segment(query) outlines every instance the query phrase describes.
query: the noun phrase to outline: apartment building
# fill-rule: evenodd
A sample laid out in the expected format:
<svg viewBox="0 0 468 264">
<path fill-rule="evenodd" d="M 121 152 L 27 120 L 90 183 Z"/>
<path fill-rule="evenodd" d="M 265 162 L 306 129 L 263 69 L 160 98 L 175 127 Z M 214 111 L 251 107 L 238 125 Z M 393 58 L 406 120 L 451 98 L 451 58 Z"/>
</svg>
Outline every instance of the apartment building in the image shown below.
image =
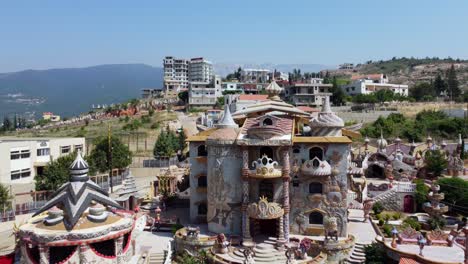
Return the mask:
<svg viewBox="0 0 468 264">
<path fill-rule="evenodd" d="M 352 84 L 342 86 L 343 91 L 347 93 L 348 95 L 369 94 L 376 92 L 380 90 L 389 90 L 393 92 L 404 96 L 408 96 L 408 85 L 396 84 L 391 84 L 385 74 L 372 74 L 368 75 L 356 75 L 351 78 Z"/>
<path fill-rule="evenodd" d="M 286 87 L 285 92 L 285 97 L 291 101 L 294 105 L 299 106 L 312 106 L 317 107 L 321 106 L 325 97 L 329 94 L 332 84 L 324 84 L 323 79 L 319 78 L 313 78 L 305 82 L 297 82 L 290 85 Z"/>
<path fill-rule="evenodd" d="M 267 83 L 270 78 L 269 77 L 270 70 L 264 69 L 242 69 L 241 74 L 241 82 L 248 83 Z"/>
<path fill-rule="evenodd" d="M 200 58 L 192 58 L 189 63 L 189 70 L 188 72 L 189 82 L 211 82 L 212 80 L 213 75 L 214 75 L 212 62 L 209 61 L 204 59 L 203 57 L 198 57 Z"/>
<path fill-rule="evenodd" d="M 175 97 L 179 92 L 187 90 L 189 87 L 189 78 L 188 74 L 189 70 L 189 61 L 185 59 L 181 59 L 170 56 L 166 56 L 163 60 L 164 72 L 164 91 L 166 96 L 171 97 Z"/>
<path fill-rule="evenodd" d="M 70 154 L 74 151 L 80 150 L 86 152 L 85 138 L 27 138 L 5 137 L 0 137 L 0 163 L 0 183 L 12 187 L 13 193 L 28 192 L 34 189 L 34 179 L 36 175 L 42 174 L 46 165 L 51 161 L 56 159 L 61 156 Z"/>
<path fill-rule="evenodd" d="M 227 81 L 229 82 L 223 82 L 222 85 L 222 91 L 243 91 L 243 83 L 237 82 Z"/>
<path fill-rule="evenodd" d="M 210 107 L 216 104 L 217 98 L 222 97 L 222 93 L 221 80 L 220 76 L 214 76 L 211 82 L 190 82 L 189 99 L 189 106 L 197 108 L 200 107 Z"/>
</svg>

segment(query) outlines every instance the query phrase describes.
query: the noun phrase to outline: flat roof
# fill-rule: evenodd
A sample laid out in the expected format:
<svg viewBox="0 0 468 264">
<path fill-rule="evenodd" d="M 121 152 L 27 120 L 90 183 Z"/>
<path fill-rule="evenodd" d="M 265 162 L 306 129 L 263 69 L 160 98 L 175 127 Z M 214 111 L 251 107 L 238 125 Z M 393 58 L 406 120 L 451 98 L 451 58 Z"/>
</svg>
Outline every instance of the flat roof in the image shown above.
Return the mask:
<svg viewBox="0 0 468 264">
<path fill-rule="evenodd" d="M 83 137 L 23 137 L 11 137 L 5 136 L 7 137 L 0 137 L 0 142 L 10 142 L 29 141 L 45 141 L 49 140 L 66 139 L 86 139 Z"/>
</svg>

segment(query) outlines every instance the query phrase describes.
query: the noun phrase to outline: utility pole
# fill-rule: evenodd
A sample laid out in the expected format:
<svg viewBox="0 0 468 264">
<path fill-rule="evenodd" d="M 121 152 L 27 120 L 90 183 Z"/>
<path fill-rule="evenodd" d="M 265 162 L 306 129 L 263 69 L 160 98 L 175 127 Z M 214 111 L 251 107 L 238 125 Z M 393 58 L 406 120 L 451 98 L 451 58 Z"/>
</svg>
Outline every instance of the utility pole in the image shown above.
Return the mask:
<svg viewBox="0 0 468 264">
<path fill-rule="evenodd" d="M 111 193 L 113 193 L 113 187 L 112 170 L 112 152 L 111 131 L 111 127 L 109 123 L 108 125 L 108 161 L 109 169 L 110 185 Z"/>
</svg>

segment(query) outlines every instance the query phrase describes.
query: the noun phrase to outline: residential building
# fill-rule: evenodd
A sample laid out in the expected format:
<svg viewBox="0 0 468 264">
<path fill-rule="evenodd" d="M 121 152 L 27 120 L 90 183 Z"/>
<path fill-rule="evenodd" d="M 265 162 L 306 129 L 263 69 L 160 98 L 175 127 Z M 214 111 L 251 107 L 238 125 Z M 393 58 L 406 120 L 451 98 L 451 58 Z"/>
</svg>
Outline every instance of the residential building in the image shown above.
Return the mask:
<svg viewBox="0 0 468 264">
<path fill-rule="evenodd" d="M 223 111 L 218 109 L 209 109 L 205 111 L 205 112 L 200 118 L 200 124 L 203 126 L 210 128 L 214 127 L 218 122 L 221 119 Z"/>
<path fill-rule="evenodd" d="M 343 91 L 345 91 L 348 95 L 369 94 L 373 93 L 380 90 L 388 90 L 393 92 L 404 96 L 408 96 L 408 85 L 396 84 L 391 84 L 385 74 L 371 74 L 369 75 L 360 75 L 352 76 L 351 80 L 352 82 L 351 84 L 342 86 Z"/>
<path fill-rule="evenodd" d="M 293 104 L 297 106 L 301 106 L 301 105 L 318 107 L 322 105 L 323 99 L 330 91 L 332 84 L 324 84 L 323 79 L 319 78 L 313 78 L 305 82 L 297 82 L 290 85 L 286 87 L 285 92 L 285 97 L 290 100 Z"/>
<path fill-rule="evenodd" d="M 145 99 L 155 98 L 161 95 L 161 90 L 159 89 L 142 89 L 142 98 Z"/>
<path fill-rule="evenodd" d="M 55 115 L 51 112 L 44 112 L 43 115 L 43 119 L 45 120 L 49 120 L 53 122 L 56 122 L 60 121 L 61 118 L 60 115 Z"/>
<path fill-rule="evenodd" d="M 269 78 L 270 80 L 273 79 L 278 82 L 279 81 L 289 81 L 289 74 L 284 72 L 276 71 L 269 73 Z M 274 74 L 274 79 L 273 77 Z"/>
<path fill-rule="evenodd" d="M 36 175 L 42 174 L 46 165 L 51 161 L 56 159 L 61 156 L 66 155 L 78 150 L 85 151 L 85 138 L 28 138 L 6 137 L 0 137 L 0 163 L 0 183 L 8 186 L 12 186 L 13 193 L 22 192 L 28 192 L 34 189 L 34 179 Z"/>
<path fill-rule="evenodd" d="M 230 81 L 227 81 L 222 83 L 222 91 L 242 91 L 243 89 L 243 83 Z"/>
<path fill-rule="evenodd" d="M 336 233 L 338 237 L 347 237 L 347 214 L 348 158 L 351 141 L 348 137 L 342 135 L 343 121 L 330 110 L 329 97 L 326 97 L 322 110 L 315 118 L 278 98 L 282 88 L 274 81 L 265 89 L 268 94 L 267 100 L 238 111 L 231 115 L 230 109 L 226 106 L 222 118 L 214 128 L 189 137 L 190 177 L 190 215 L 191 223 L 206 223 L 209 232 L 222 233 L 228 236 L 241 235 L 243 242 L 254 241 L 266 237 L 274 237 L 278 246 L 293 235 L 324 236 L 328 217 L 332 215 L 336 221 Z"/>
<path fill-rule="evenodd" d="M 168 56 L 163 59 L 164 73 L 164 92 L 167 97 L 175 97 L 179 92 L 187 90 L 189 86 L 189 80 L 188 76 L 189 64 L 188 60 L 176 58 L 171 56 Z"/>
<path fill-rule="evenodd" d="M 189 69 L 188 74 L 189 78 L 189 82 L 211 82 L 214 75 L 212 62 L 206 60 L 202 57 L 198 57 L 200 58 L 192 58 L 189 63 Z"/>
<path fill-rule="evenodd" d="M 339 69 L 344 70 L 350 70 L 354 69 L 354 64 L 352 63 L 344 63 L 340 65 L 339 64 Z"/>
<path fill-rule="evenodd" d="M 215 105 L 217 101 L 217 98 L 222 97 L 221 78 L 218 76 L 214 76 L 211 82 L 190 82 L 189 99 L 189 107 L 209 107 Z"/>
<path fill-rule="evenodd" d="M 241 82 L 250 83 L 266 83 L 270 80 L 269 76 L 270 70 L 264 69 L 242 69 L 241 74 Z"/>
</svg>

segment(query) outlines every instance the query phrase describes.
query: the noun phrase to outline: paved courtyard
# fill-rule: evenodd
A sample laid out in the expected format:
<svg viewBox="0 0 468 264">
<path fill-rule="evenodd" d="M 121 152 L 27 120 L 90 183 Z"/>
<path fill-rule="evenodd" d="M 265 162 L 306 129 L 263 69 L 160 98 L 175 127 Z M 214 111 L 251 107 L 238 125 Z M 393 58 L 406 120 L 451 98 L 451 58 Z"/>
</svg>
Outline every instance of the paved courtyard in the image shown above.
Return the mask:
<svg viewBox="0 0 468 264">
<path fill-rule="evenodd" d="M 429 246 L 424 246 L 423 252 L 424 258 L 439 262 L 440 263 L 454 262 L 463 263 L 464 259 L 464 251 L 460 247 L 456 246 L 451 247 Z M 419 245 L 398 245 L 397 250 L 414 254 L 419 254 Z M 390 246 L 390 242 L 386 242 L 387 245 Z"/>
<path fill-rule="evenodd" d="M 358 243 L 367 244 L 374 242 L 377 235 L 374 229 L 369 221 L 363 222 L 363 211 L 361 210 L 350 209 L 348 219 L 349 217 L 348 228 L 348 233 L 355 236 Z"/>
</svg>

